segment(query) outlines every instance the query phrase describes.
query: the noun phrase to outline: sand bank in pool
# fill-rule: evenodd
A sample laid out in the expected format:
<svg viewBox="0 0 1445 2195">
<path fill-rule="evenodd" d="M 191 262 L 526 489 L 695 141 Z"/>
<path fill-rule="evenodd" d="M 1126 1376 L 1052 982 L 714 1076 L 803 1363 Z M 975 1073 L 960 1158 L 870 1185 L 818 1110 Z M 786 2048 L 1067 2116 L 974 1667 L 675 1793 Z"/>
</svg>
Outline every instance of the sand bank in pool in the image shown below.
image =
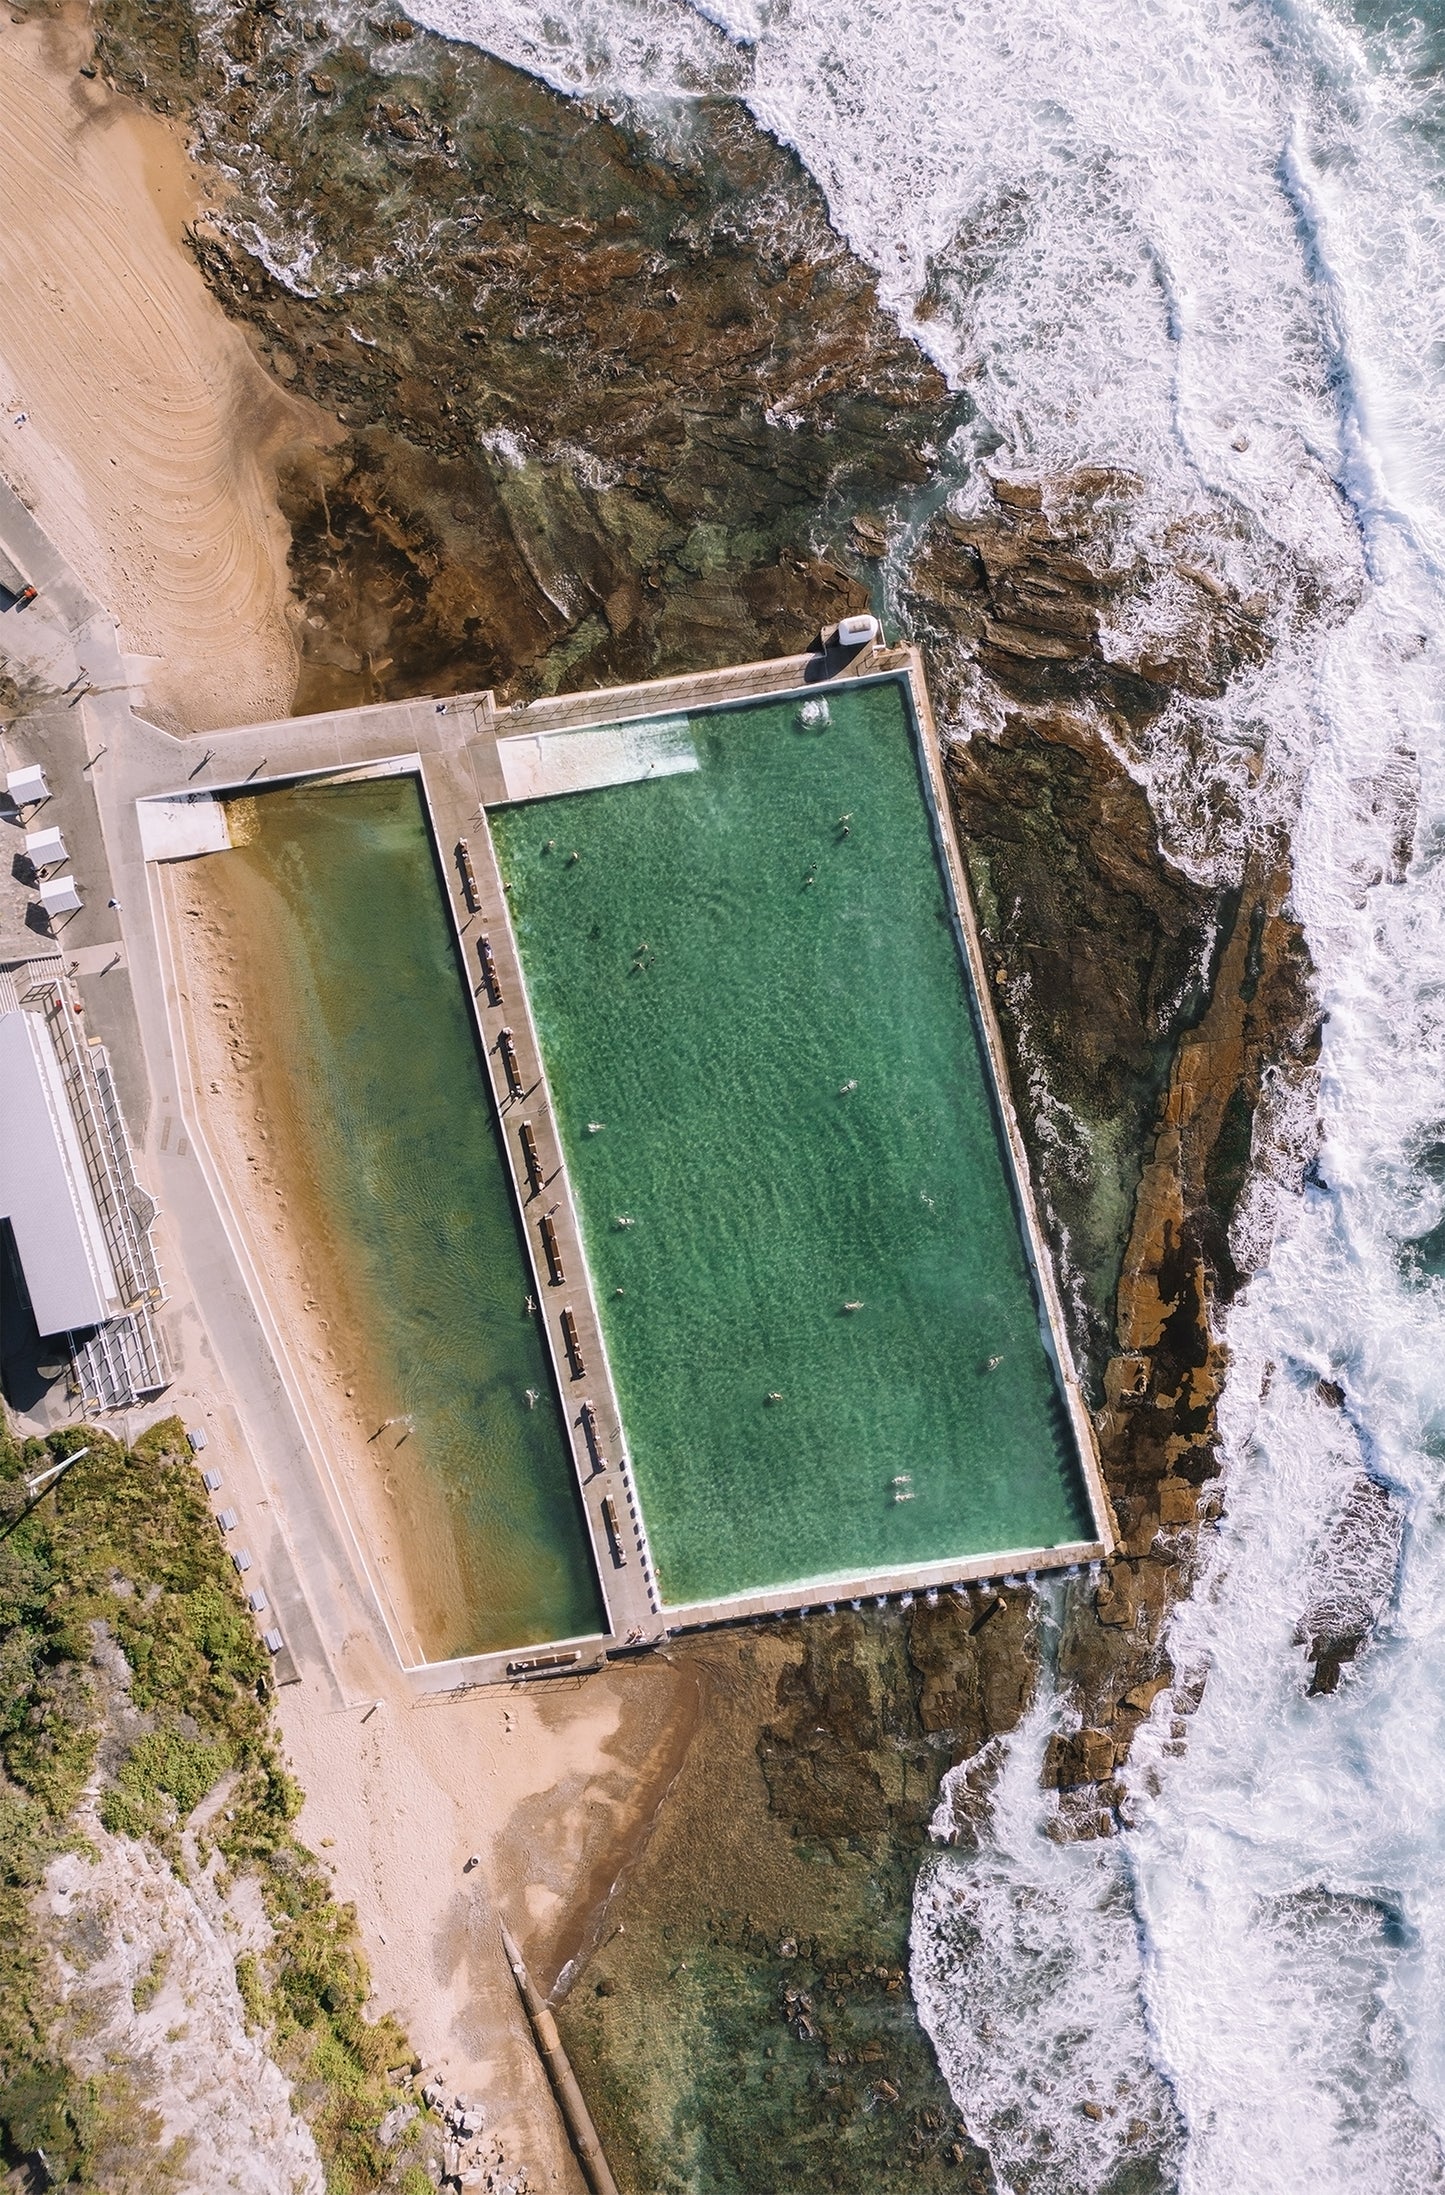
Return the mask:
<svg viewBox="0 0 1445 2195">
<path fill-rule="evenodd" d="M 311 1411 L 385 1588 L 409 1658 L 434 1660 L 599 1631 L 603 1615 L 538 1324 L 523 1310 L 529 1283 L 414 779 L 279 790 L 245 802 L 239 847 L 165 872 L 188 971 L 188 1012 L 208 1139 L 247 1228 L 261 1280 L 287 1327 L 288 1355 L 313 1397 Z"/>
<path fill-rule="evenodd" d="M 399 1485 L 391 1468 L 397 1429 L 384 1453 L 370 1437 L 391 1411 L 374 1378 L 366 1335 L 347 1296 L 345 1272 L 320 1202 L 298 1162 L 285 1108 L 260 1063 L 282 1055 L 283 1044 L 231 910 L 216 901 L 200 862 L 157 871 L 177 949 L 186 1045 L 193 1084 L 205 1104 L 205 1134 L 230 1206 L 286 1348 L 288 1366 L 325 1448 L 325 1463 L 369 1554 L 371 1575 L 381 1594 L 389 1623 L 408 1660 L 425 1659 L 423 1640 L 449 1582 L 444 1569 L 432 1591 L 416 1591 L 404 1557 Z"/>
</svg>

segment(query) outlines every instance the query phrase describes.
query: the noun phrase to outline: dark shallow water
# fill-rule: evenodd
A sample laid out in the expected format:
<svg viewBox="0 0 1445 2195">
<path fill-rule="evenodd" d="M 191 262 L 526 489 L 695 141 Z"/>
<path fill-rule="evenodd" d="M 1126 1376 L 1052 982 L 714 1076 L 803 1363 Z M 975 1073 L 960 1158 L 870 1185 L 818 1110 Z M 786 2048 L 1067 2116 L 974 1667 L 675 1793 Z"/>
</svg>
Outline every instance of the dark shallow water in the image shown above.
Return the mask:
<svg viewBox="0 0 1445 2195">
<path fill-rule="evenodd" d="M 392 1475 L 421 1474 L 427 1483 L 409 1515 L 420 1536 L 407 1552 L 424 1597 L 430 1572 L 443 1565 L 456 1582 L 427 1650 L 434 1659 L 599 1631 L 602 1612 L 541 1332 L 523 1308 L 531 1284 L 443 905 L 416 778 L 405 776 L 338 786 L 292 786 L 248 801 L 255 834 L 224 860 L 245 865 L 266 947 L 273 1017 L 291 1033 L 285 1069 L 303 1165 L 343 1250 L 374 1353 L 372 1371 L 413 1433 L 391 1456 Z"/>
</svg>

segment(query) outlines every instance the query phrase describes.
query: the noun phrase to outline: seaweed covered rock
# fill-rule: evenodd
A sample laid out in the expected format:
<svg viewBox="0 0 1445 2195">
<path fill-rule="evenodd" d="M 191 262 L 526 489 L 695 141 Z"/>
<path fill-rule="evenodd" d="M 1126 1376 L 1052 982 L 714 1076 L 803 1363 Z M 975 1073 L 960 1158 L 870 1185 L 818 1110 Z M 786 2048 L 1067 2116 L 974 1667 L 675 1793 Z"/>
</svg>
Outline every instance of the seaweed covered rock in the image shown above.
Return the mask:
<svg viewBox="0 0 1445 2195">
<path fill-rule="evenodd" d="M 239 4 L 193 13 L 185 0 L 101 0 L 99 52 L 121 86 L 187 113 L 227 189 L 192 240 L 207 279 L 276 374 L 339 424 L 282 463 L 280 493 L 292 530 L 302 708 L 476 685 L 524 695 L 785 652 L 807 645 L 821 625 L 868 603 L 865 588 L 825 545 L 856 502 L 885 502 L 918 483 L 958 407 L 935 371 L 878 307 L 872 279 L 831 229 L 813 181 L 732 102 L 704 99 L 666 142 L 604 117 L 479 53 L 388 19 L 335 35 L 321 22 Z"/>
</svg>

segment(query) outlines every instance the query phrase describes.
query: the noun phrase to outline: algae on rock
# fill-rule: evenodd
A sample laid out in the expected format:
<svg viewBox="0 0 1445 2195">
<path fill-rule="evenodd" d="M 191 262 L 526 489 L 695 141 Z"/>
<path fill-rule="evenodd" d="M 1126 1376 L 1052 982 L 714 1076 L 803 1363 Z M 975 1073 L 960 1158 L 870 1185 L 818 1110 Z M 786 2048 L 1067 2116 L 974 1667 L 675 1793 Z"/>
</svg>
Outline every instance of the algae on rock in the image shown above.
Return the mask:
<svg viewBox="0 0 1445 2195">
<path fill-rule="evenodd" d="M 188 114 L 226 191 L 192 238 L 203 272 L 276 373 L 342 423 L 340 439 L 295 449 L 280 471 L 281 502 L 292 529 L 304 708 L 479 686 L 525 695 L 711 666 L 805 647 L 825 621 L 868 604 L 855 559 L 840 549 L 851 510 L 916 488 L 960 410 L 936 372 L 878 307 L 872 277 L 830 229 L 817 185 L 731 101 L 702 99 L 667 140 L 573 102 L 485 55 L 393 19 L 343 28 L 233 1 L 194 14 L 185 0 L 98 0 L 99 56 L 121 87 Z"/>
</svg>

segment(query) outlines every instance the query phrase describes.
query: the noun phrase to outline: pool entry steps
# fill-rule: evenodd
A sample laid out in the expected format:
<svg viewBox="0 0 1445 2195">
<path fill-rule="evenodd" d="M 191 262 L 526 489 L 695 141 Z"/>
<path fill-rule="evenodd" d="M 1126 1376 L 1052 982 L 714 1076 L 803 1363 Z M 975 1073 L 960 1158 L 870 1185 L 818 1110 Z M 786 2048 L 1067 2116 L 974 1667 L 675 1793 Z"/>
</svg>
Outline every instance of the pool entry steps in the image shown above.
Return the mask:
<svg viewBox="0 0 1445 2195">
<path fill-rule="evenodd" d="M 211 734 L 206 787 L 163 785 L 137 803 L 144 853 L 156 865 L 226 850 L 228 800 L 336 789 L 401 777 L 415 785 L 432 853 L 431 873 L 515 1205 L 512 1243 L 490 1232 L 488 1300 L 522 1296 L 550 1364 L 557 1417 L 534 1381 L 525 1394 L 537 1517 L 553 1516 L 547 1592 L 529 1608 L 526 1578 L 488 1595 L 442 1648 L 409 1632 L 350 1514 L 352 1539 L 398 1653 L 429 1689 L 582 1670 L 686 1627 L 904 1595 L 1100 1559 L 1113 1545 L 1112 1519 L 1031 1193 L 918 654 L 877 644 L 844 653 L 825 641 L 806 656 L 498 709 L 489 693 L 392 704 Z M 525 1494 L 490 1483 L 511 1401 L 488 1390 L 497 1421 L 456 1501 L 474 1535 Z M 471 1550 L 479 1577 L 531 1559 L 514 1535 L 507 1555 Z M 323 1454 L 315 1462 L 343 1511 L 342 1475 Z M 191 1090 L 192 1131 L 205 1151 L 205 1099 Z M 560 1468 L 571 1482 L 571 1517 L 558 1512 Z"/>
</svg>

